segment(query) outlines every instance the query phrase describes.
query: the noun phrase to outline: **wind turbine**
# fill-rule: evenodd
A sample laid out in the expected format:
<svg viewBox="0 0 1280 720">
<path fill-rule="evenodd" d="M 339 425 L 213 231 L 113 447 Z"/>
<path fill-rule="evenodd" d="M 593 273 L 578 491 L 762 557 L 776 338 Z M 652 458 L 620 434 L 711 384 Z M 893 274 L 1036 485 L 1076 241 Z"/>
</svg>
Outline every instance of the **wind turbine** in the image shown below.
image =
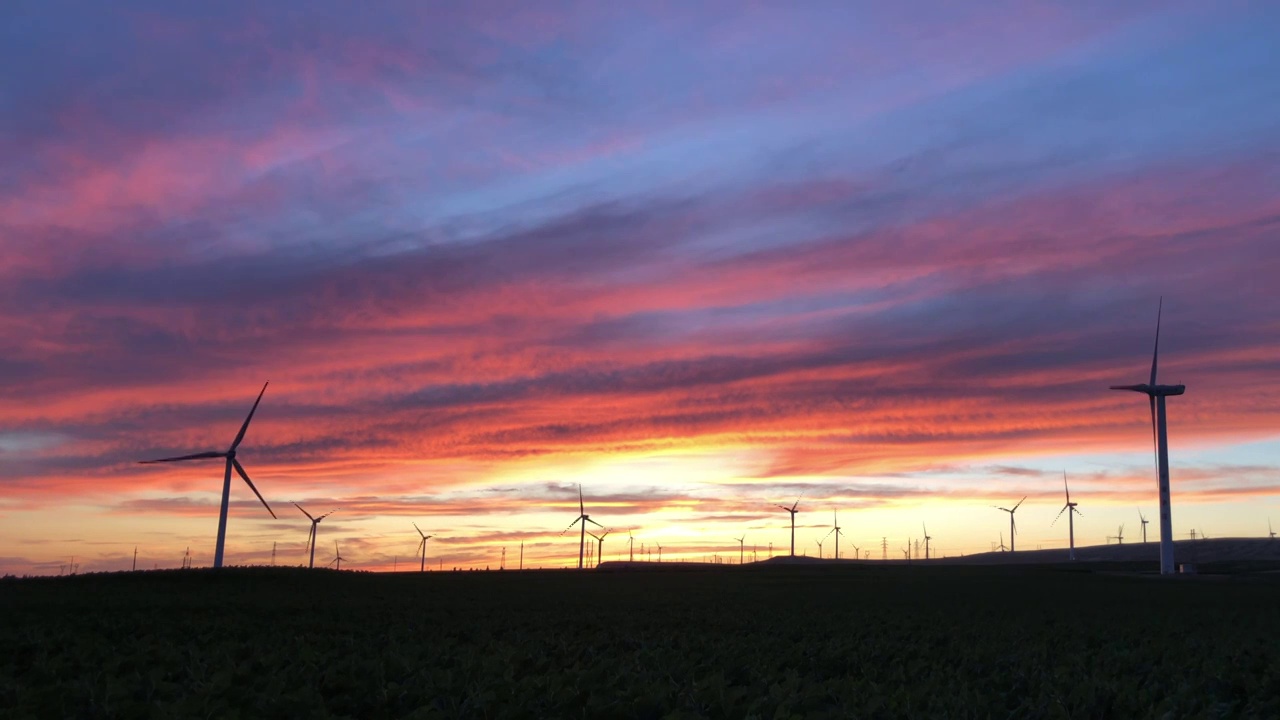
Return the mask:
<svg viewBox="0 0 1280 720">
<path fill-rule="evenodd" d="M 922 523 L 923 533 L 924 531 L 925 551 L 925 558 L 927 561 L 930 557 L 930 542 L 932 538 L 927 532 L 927 525 Z"/>
<path fill-rule="evenodd" d="M 1014 514 L 1023 501 L 1025 501 L 1026 496 L 1021 500 L 1011 509 L 995 506 L 995 508 L 1010 514 L 1011 531 L 1010 544 L 1008 550 L 1012 553 L 1016 545 L 1014 537 L 1016 533 L 1016 524 L 1014 518 Z"/>
<path fill-rule="evenodd" d="M 603 543 L 609 532 L 607 529 L 605 532 L 598 536 L 593 533 L 588 533 L 598 542 L 597 550 L 596 565 L 598 565 L 603 556 Z"/>
<path fill-rule="evenodd" d="M 999 550 L 1002 552 L 1009 551 L 1011 548 L 1006 547 L 1003 541 L 1003 535 L 1002 530 L 1000 534 L 1000 539 Z"/>
<path fill-rule="evenodd" d="M 1118 530 L 1117 536 L 1108 536 L 1107 540 L 1115 539 L 1119 542 L 1117 543 L 1123 545 L 1123 524 L 1121 524 Z"/>
<path fill-rule="evenodd" d="M 633 551 L 634 543 L 634 538 L 631 531 L 629 529 L 628 534 L 628 541 L 629 549 L 628 562 L 633 562 L 634 555 Z"/>
<path fill-rule="evenodd" d="M 791 549 L 790 554 L 793 558 L 795 555 L 795 517 L 797 513 L 797 508 L 799 500 L 803 495 L 803 491 L 793 505 L 789 508 L 781 505 L 776 506 L 790 513 L 791 525 Z"/>
<path fill-rule="evenodd" d="M 838 518 L 837 511 L 833 510 L 833 531 L 835 535 L 835 540 L 834 559 L 839 559 L 839 545 L 841 528 L 838 524 Z"/>
<path fill-rule="evenodd" d="M 1077 508 L 1078 503 L 1071 502 L 1069 494 L 1069 488 L 1067 484 L 1066 472 L 1064 470 L 1064 490 L 1066 497 L 1064 506 L 1051 524 L 1051 526 L 1056 523 L 1063 513 L 1067 511 L 1069 523 L 1069 559 L 1073 561 L 1077 559 L 1074 550 L 1074 525 L 1073 521 L 1074 515 L 1081 514 Z"/>
<path fill-rule="evenodd" d="M 345 559 L 341 557 L 340 552 L 338 548 L 338 543 L 335 538 L 335 558 L 328 564 L 333 566 L 336 562 L 336 570 L 341 571 L 341 561 Z"/>
<path fill-rule="evenodd" d="M 1276 534 L 1272 529 L 1271 522 L 1269 518 L 1268 521 L 1269 539 L 1275 540 Z"/>
<path fill-rule="evenodd" d="M 1143 538 L 1142 542 L 1147 544 L 1147 527 L 1146 527 L 1149 522 L 1145 517 L 1142 512 L 1139 507 L 1139 511 L 1142 533 Z"/>
<path fill-rule="evenodd" d="M 819 539 L 815 541 L 819 548 L 819 558 L 822 559 L 823 557 L 823 548 L 825 536 L 824 535 L 824 539 Z"/>
<path fill-rule="evenodd" d="M 585 513 L 584 501 L 583 501 L 581 484 L 579 484 L 580 514 L 561 534 L 562 535 L 569 530 L 576 524 L 581 524 L 580 541 L 580 551 L 578 569 L 583 569 L 584 563 L 585 550 L 586 524 L 589 522 L 603 529 L 605 528 L 597 522 L 590 519 L 589 515 Z"/>
<path fill-rule="evenodd" d="M 1149 399 L 1158 481 L 1160 527 L 1160 574 L 1172 574 L 1176 571 L 1171 520 L 1167 426 L 1165 397 L 1178 396 L 1185 394 L 1185 385 L 1157 385 L 1157 373 L 1159 334 L 1162 306 L 1162 297 L 1158 308 L 1156 336 L 1149 382 L 1145 384 L 1111 386 L 1110 389 L 1139 392 L 1147 395 Z"/>
<path fill-rule="evenodd" d="M 309 534 L 308 542 L 310 549 L 310 555 L 309 568 L 314 568 L 314 563 L 315 542 L 317 534 L 317 527 L 320 521 L 337 511 L 337 509 L 333 510 L 318 517 L 313 517 L 295 502 L 293 503 L 311 522 L 311 526 Z"/>
<path fill-rule="evenodd" d="M 414 522 L 413 524 L 414 528 L 419 534 L 421 538 L 420 544 L 417 550 L 421 552 L 420 572 L 425 572 L 425 549 L 426 541 L 435 535 L 427 535 L 422 532 Z"/>
<path fill-rule="evenodd" d="M 742 537 L 735 539 L 739 542 L 740 546 L 740 560 L 739 565 L 743 564 L 744 552 L 745 533 Z"/>
<path fill-rule="evenodd" d="M 224 552 L 225 537 L 232 469 L 240 476 L 253 491 L 274 519 L 276 516 L 252 482 L 244 469 L 236 458 L 237 448 L 243 440 L 250 422 L 263 395 L 268 384 L 266 382 L 229 449 L 224 452 L 212 451 L 194 454 L 139 462 L 142 464 L 150 464 L 203 459 L 226 458 L 217 540 L 213 568 L 222 568 Z"/>
</svg>

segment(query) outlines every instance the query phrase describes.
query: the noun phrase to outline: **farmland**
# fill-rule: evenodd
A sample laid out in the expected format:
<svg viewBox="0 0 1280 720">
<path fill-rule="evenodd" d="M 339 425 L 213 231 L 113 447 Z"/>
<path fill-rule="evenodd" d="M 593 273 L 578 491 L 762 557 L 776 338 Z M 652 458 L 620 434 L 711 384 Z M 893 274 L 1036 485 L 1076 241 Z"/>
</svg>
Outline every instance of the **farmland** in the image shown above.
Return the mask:
<svg viewBox="0 0 1280 720">
<path fill-rule="evenodd" d="M 1280 716 L 1280 578 L 1273 574 L 1167 579 L 1073 567 L 878 566 L 872 565 L 675 568 L 641 572 L 344 573 L 278 568 L 172 571 L 0 581 L 0 717 L 643 717 L 1085 717 Z"/>
</svg>

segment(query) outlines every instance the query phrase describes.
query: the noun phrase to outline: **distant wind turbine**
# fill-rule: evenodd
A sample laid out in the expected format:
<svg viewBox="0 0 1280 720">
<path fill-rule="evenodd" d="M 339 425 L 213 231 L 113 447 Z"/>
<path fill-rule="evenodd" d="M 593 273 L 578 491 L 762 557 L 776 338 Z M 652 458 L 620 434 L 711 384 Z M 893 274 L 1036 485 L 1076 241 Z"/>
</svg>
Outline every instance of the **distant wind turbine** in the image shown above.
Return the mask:
<svg viewBox="0 0 1280 720">
<path fill-rule="evenodd" d="M 338 542 L 335 538 L 335 558 L 328 564 L 333 566 L 336 562 L 336 570 L 341 571 L 341 563 L 345 558 L 341 558 L 340 552 L 338 548 Z"/>
<path fill-rule="evenodd" d="M 1081 514 L 1077 508 L 1078 503 L 1075 503 L 1070 500 L 1069 489 L 1067 482 L 1066 472 L 1064 470 L 1064 490 L 1066 497 L 1064 506 L 1051 524 L 1052 527 L 1065 511 L 1068 515 L 1069 529 L 1069 559 L 1073 561 L 1077 559 L 1074 550 L 1074 525 L 1073 521 L 1074 515 Z"/>
<path fill-rule="evenodd" d="M 795 517 L 798 511 L 797 510 L 798 503 L 803 495 L 803 491 L 793 505 L 789 508 L 781 505 L 776 506 L 790 513 L 791 527 L 791 547 L 790 554 L 793 558 L 795 555 Z"/>
<path fill-rule="evenodd" d="M 927 532 L 927 525 L 922 522 L 922 528 L 924 533 L 925 549 L 925 558 L 926 560 L 930 559 L 930 542 L 932 538 Z"/>
<path fill-rule="evenodd" d="M 838 517 L 835 510 L 833 512 L 833 528 L 824 538 L 824 540 L 833 533 L 835 534 L 835 544 L 834 559 L 839 559 L 839 547 L 840 533 L 841 529 L 838 524 Z"/>
<path fill-rule="evenodd" d="M 1006 547 L 1003 541 L 1003 534 L 1001 531 L 1000 536 L 999 551 L 1004 552 L 1010 550 L 1010 548 Z"/>
<path fill-rule="evenodd" d="M 1275 539 L 1276 535 L 1275 531 L 1273 531 L 1270 519 L 1268 519 L 1269 538 L 1273 540 Z"/>
<path fill-rule="evenodd" d="M 589 515 L 585 513 L 585 508 L 582 493 L 582 488 L 580 483 L 579 485 L 580 515 L 560 534 L 562 535 L 577 524 L 581 524 L 580 533 L 580 551 L 578 569 L 582 570 L 584 566 L 585 550 L 586 524 L 590 523 L 604 529 L 604 527 L 597 522 L 590 519 Z"/>
<path fill-rule="evenodd" d="M 1173 533 L 1171 522 L 1170 487 L 1166 408 L 1165 397 L 1178 396 L 1185 394 L 1185 385 L 1157 385 L 1157 374 L 1159 335 L 1162 306 L 1162 297 L 1158 309 L 1156 335 L 1149 381 L 1145 384 L 1111 386 L 1110 389 L 1139 392 L 1147 395 L 1149 399 L 1158 481 L 1160 527 L 1160 571 L 1162 575 L 1176 573 L 1174 554 Z"/>
<path fill-rule="evenodd" d="M 742 537 L 735 539 L 740 545 L 740 560 L 739 565 L 743 564 L 744 555 L 744 551 L 745 533 Z"/>
<path fill-rule="evenodd" d="M 1142 540 L 1143 544 L 1147 544 L 1147 527 L 1146 527 L 1149 522 L 1149 520 L 1145 518 L 1140 508 L 1138 510 L 1140 516 L 1140 520 L 1142 533 Z"/>
<path fill-rule="evenodd" d="M 263 395 L 268 383 L 265 383 L 261 391 L 229 449 L 224 452 L 211 451 L 207 452 L 140 462 L 140 464 L 149 464 L 204 459 L 225 458 L 225 469 L 217 538 L 213 568 L 221 568 L 223 564 L 225 537 L 232 469 L 236 472 L 253 491 L 274 519 L 276 516 L 252 482 L 244 469 L 236 458 L 237 448 L 243 440 L 250 422 Z"/>
<path fill-rule="evenodd" d="M 1108 536 L 1108 541 L 1114 539 L 1118 541 L 1118 544 L 1123 544 L 1123 529 L 1124 527 L 1122 523 L 1118 530 L 1118 534 L 1115 536 Z"/>
<path fill-rule="evenodd" d="M 416 549 L 421 553 L 420 572 L 425 572 L 425 552 L 427 540 L 435 536 L 433 535 L 427 535 L 421 531 L 415 523 L 412 523 L 415 529 L 421 537 L 420 546 Z"/>
<path fill-rule="evenodd" d="M 995 508 L 1008 513 L 1010 516 L 1011 531 L 1010 544 L 1008 548 L 1009 552 L 1014 552 L 1016 545 L 1014 537 L 1016 533 L 1016 525 L 1014 517 L 1014 514 L 1019 507 L 1025 500 L 1026 496 L 1011 509 L 995 506 Z"/>
<path fill-rule="evenodd" d="M 628 562 L 634 562 L 634 537 L 629 529 L 628 534 L 628 543 L 629 547 Z"/>
<path fill-rule="evenodd" d="M 603 543 L 609 532 L 607 529 L 605 532 L 598 536 L 593 533 L 588 533 L 598 542 L 597 551 L 596 563 L 597 567 L 603 556 Z"/>
<path fill-rule="evenodd" d="M 309 569 L 314 567 L 314 560 L 315 544 L 318 528 L 318 524 L 325 518 L 337 511 L 337 509 L 333 510 L 318 517 L 313 517 L 304 509 L 295 502 L 293 504 L 311 521 L 311 525 L 309 533 L 308 543 L 310 551 Z"/>
<path fill-rule="evenodd" d="M 819 559 L 821 559 L 825 556 L 823 554 L 823 550 L 825 535 L 823 539 L 818 539 L 814 541 L 819 546 Z"/>
</svg>

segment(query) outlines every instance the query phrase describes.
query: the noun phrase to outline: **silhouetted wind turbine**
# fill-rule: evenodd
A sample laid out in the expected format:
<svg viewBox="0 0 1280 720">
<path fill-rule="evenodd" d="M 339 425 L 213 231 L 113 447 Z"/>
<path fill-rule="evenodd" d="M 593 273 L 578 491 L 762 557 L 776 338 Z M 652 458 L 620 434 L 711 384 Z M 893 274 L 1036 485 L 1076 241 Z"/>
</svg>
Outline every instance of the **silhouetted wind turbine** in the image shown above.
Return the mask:
<svg viewBox="0 0 1280 720">
<path fill-rule="evenodd" d="M 1108 540 L 1115 539 L 1119 542 L 1117 543 L 1123 545 L 1123 524 L 1121 524 L 1118 530 L 1117 536 L 1108 536 Z"/>
<path fill-rule="evenodd" d="M 927 561 L 930 557 L 930 542 L 932 538 L 927 532 L 927 525 L 922 522 L 922 528 L 924 533 L 925 549 L 925 558 Z"/>
<path fill-rule="evenodd" d="M 188 455 L 140 462 L 140 464 L 149 464 L 204 459 L 225 458 L 225 469 L 217 538 L 213 568 L 222 568 L 223 560 L 231 478 L 233 468 L 253 491 L 274 519 L 276 517 L 243 468 L 236 458 L 237 448 L 243 440 L 250 422 L 263 395 L 268 383 L 265 383 L 261 391 L 229 449 L 224 452 L 212 451 Z"/>
<path fill-rule="evenodd" d="M 629 549 L 628 562 L 633 562 L 634 556 L 633 550 L 634 544 L 634 538 L 630 530 L 628 532 L 628 541 Z"/>
<path fill-rule="evenodd" d="M 1002 530 L 1000 534 L 1000 539 L 999 550 L 1002 552 L 1008 551 L 1010 548 L 1006 547 L 1003 541 L 1003 535 Z"/>
<path fill-rule="evenodd" d="M 1126 390 L 1146 394 L 1149 399 L 1158 478 L 1160 529 L 1160 539 L 1161 574 L 1172 574 L 1176 571 L 1171 520 L 1167 427 L 1165 398 L 1185 394 L 1185 385 L 1157 385 L 1157 372 L 1159 335 L 1162 306 L 1162 297 L 1158 308 L 1156 336 L 1149 380 L 1147 384 L 1110 386 L 1111 390 Z"/>
<path fill-rule="evenodd" d="M 1272 529 L 1271 521 L 1268 518 L 1268 522 L 1269 538 L 1275 540 L 1276 534 Z"/>
<path fill-rule="evenodd" d="M 841 529 L 838 523 L 838 518 L 837 511 L 833 510 L 833 528 L 828 534 L 835 533 L 835 539 L 834 560 L 839 558 L 840 535 Z"/>
<path fill-rule="evenodd" d="M 819 548 L 819 558 L 822 559 L 823 557 L 823 549 L 825 537 L 824 538 L 815 540 L 815 542 Z"/>
<path fill-rule="evenodd" d="M 1147 543 L 1147 527 L 1146 527 L 1149 522 L 1145 517 L 1139 507 L 1139 512 L 1143 539 L 1142 541 L 1144 544 Z"/>
<path fill-rule="evenodd" d="M 581 484 L 579 484 L 580 508 L 580 515 L 560 534 L 562 535 L 569 530 L 576 524 L 581 523 L 580 542 L 580 552 L 578 569 L 583 569 L 584 564 L 585 550 L 586 524 L 589 522 L 603 529 L 604 527 L 597 522 L 590 519 L 589 515 L 585 513 Z"/>
<path fill-rule="evenodd" d="M 1073 517 L 1077 514 L 1082 514 L 1076 509 L 1078 504 L 1070 501 L 1069 488 L 1067 484 L 1066 472 L 1064 470 L 1064 481 L 1065 503 L 1063 507 L 1050 525 L 1054 525 L 1064 512 L 1067 512 L 1069 523 L 1069 559 L 1073 561 L 1076 560 L 1074 549 L 1074 530 Z"/>
<path fill-rule="evenodd" d="M 790 508 L 780 505 L 776 506 L 790 513 L 791 525 L 791 549 L 790 554 L 793 558 L 795 555 L 795 537 L 795 517 L 797 513 L 797 508 L 799 500 L 803 495 L 803 491 L 795 502 Z"/>
<path fill-rule="evenodd" d="M 1013 552 L 1016 545 L 1014 537 L 1016 533 L 1016 524 L 1014 518 L 1014 514 L 1023 501 L 1025 501 L 1026 496 L 1021 500 L 1011 509 L 996 506 L 992 506 L 1010 514 L 1011 532 L 1010 544 L 1008 550 Z"/>
<path fill-rule="evenodd" d="M 308 542 L 310 549 L 310 555 L 309 568 L 314 568 L 314 561 L 315 543 L 317 535 L 317 527 L 320 521 L 337 511 L 337 509 L 333 510 L 318 517 L 313 517 L 295 502 L 293 503 L 311 522 Z"/>
<path fill-rule="evenodd" d="M 336 562 L 336 570 L 340 571 L 341 567 L 341 561 L 345 559 L 341 557 L 340 552 L 338 548 L 338 542 L 335 538 L 335 558 L 328 564 L 333 566 Z"/>
<path fill-rule="evenodd" d="M 739 542 L 740 546 L 740 560 L 739 565 L 743 564 L 744 552 L 745 533 L 742 537 L 735 539 Z"/>
<path fill-rule="evenodd" d="M 420 572 L 425 572 L 425 548 L 427 540 L 434 536 L 425 534 L 413 523 L 414 528 L 419 534 L 421 538 L 420 544 L 417 550 L 421 552 Z"/>
<path fill-rule="evenodd" d="M 598 536 L 593 533 L 588 533 L 598 542 L 597 550 L 596 565 L 598 565 L 603 557 L 603 543 L 609 532 L 607 529 L 605 532 Z"/>
</svg>

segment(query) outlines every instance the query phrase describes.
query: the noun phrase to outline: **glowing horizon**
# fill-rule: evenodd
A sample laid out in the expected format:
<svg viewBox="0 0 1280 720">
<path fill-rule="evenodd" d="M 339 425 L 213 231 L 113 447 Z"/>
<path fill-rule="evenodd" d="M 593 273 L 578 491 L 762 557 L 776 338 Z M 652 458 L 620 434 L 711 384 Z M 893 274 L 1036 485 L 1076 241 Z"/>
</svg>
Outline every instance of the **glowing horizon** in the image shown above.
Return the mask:
<svg viewBox="0 0 1280 720">
<path fill-rule="evenodd" d="M 0 305 L 0 573 L 55 573 L 74 554 L 83 571 L 130 567 L 177 566 L 189 545 L 199 567 L 212 561 L 222 477 L 219 461 L 141 467 L 136 461 L 227 447 L 263 382 L 271 382 L 239 454 L 278 521 L 233 477 L 226 563 L 297 562 L 310 524 L 290 503 L 317 513 L 343 508 L 319 526 L 316 565 L 336 538 L 351 569 L 416 568 L 414 520 L 429 534 L 427 567 L 494 567 L 524 540 L 526 567 L 576 564 L 577 483 L 592 517 L 610 528 L 605 558 L 625 552 L 627 531 L 672 559 L 738 554 L 737 541 L 785 553 L 790 520 L 774 507 L 802 494 L 796 552 L 814 555 L 838 508 L 847 552 L 888 537 L 890 558 L 927 523 L 935 554 L 983 553 L 1009 525 L 992 507 L 1030 496 L 1019 513 L 1019 548 L 1066 547 L 1061 473 L 1070 476 L 1078 547 L 1102 543 L 1124 523 L 1126 543 L 1140 538 L 1139 507 L 1156 526 L 1155 474 L 1146 401 L 1106 387 L 1146 380 L 1159 296 L 1164 296 L 1160 378 L 1188 386 L 1169 406 L 1174 536 L 1266 536 L 1269 518 L 1280 528 L 1280 388 L 1280 171 L 1278 9 L 1229 4 L 994 4 L 898 9 L 867 3 L 792 8 L 713 3 L 662 9 L 591 4 L 389 4 L 372 13 L 323 2 L 304 11 L 234 2 L 195 11 L 150 4 L 26 9 L 1 35 L 12 75 L 0 79 Z"/>
</svg>

